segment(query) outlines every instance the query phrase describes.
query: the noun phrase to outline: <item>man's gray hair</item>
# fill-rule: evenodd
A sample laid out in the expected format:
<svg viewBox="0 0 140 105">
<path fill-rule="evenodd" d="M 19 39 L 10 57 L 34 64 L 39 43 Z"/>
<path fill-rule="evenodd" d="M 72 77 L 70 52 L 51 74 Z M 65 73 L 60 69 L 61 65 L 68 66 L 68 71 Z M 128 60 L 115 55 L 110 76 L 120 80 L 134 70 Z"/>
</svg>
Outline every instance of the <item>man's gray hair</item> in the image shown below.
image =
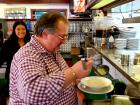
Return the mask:
<svg viewBox="0 0 140 105">
<path fill-rule="evenodd" d="M 46 13 L 41 16 L 35 25 L 35 32 L 34 30 L 35 34 L 35 35 L 40 36 L 41 36 L 43 31 L 47 31 L 49 33 L 55 33 L 55 32 L 57 29 L 57 25 L 60 20 L 68 24 L 68 21 L 66 17 L 59 13 L 55 12 L 48 12 L 50 13 Z"/>
</svg>

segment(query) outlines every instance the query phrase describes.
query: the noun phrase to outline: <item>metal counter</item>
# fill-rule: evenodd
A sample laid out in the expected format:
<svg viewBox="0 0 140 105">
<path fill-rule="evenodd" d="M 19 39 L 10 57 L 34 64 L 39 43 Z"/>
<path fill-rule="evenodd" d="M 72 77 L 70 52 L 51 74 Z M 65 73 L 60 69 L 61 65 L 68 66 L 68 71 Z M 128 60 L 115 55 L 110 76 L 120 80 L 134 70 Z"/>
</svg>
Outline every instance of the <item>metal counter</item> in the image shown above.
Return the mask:
<svg viewBox="0 0 140 105">
<path fill-rule="evenodd" d="M 128 50 L 122 49 L 124 50 L 112 49 L 107 49 L 95 48 L 96 51 L 102 55 L 104 59 L 105 59 L 114 67 L 126 78 L 133 84 L 140 89 L 140 65 L 134 65 L 133 62 L 134 57 L 135 53 L 140 53 L 140 50 Z M 121 54 L 128 54 L 130 55 L 130 59 L 128 67 L 127 65 L 123 66 L 121 64 L 121 58 L 120 60 Z"/>
</svg>

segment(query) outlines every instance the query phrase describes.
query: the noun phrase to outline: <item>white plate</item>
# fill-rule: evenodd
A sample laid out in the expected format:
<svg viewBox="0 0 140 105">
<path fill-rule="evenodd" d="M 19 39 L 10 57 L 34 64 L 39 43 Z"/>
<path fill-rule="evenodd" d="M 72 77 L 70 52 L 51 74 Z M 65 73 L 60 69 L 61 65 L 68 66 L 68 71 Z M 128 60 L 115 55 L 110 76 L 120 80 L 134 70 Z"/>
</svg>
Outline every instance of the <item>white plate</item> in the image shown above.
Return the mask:
<svg viewBox="0 0 140 105">
<path fill-rule="evenodd" d="M 80 82 L 78 85 L 78 88 L 82 91 L 86 93 L 95 94 L 103 94 L 111 92 L 114 88 L 113 84 L 112 86 L 111 84 L 108 89 L 104 90 L 96 91 L 98 90 L 92 90 L 86 87 L 82 86 L 82 84 Z"/>
</svg>

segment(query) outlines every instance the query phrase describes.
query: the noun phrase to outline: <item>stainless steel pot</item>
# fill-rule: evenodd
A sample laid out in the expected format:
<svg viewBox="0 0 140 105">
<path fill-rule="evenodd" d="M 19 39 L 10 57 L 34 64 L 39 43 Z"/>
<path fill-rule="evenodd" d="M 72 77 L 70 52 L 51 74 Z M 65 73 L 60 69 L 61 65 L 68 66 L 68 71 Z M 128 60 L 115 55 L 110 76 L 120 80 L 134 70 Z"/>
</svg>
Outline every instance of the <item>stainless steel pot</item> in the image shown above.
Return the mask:
<svg viewBox="0 0 140 105">
<path fill-rule="evenodd" d="M 140 53 L 136 53 L 134 59 L 134 65 L 140 65 Z"/>
<path fill-rule="evenodd" d="M 129 55 L 125 54 L 122 54 L 121 57 L 121 64 L 124 66 L 128 66 L 129 64 Z"/>
</svg>

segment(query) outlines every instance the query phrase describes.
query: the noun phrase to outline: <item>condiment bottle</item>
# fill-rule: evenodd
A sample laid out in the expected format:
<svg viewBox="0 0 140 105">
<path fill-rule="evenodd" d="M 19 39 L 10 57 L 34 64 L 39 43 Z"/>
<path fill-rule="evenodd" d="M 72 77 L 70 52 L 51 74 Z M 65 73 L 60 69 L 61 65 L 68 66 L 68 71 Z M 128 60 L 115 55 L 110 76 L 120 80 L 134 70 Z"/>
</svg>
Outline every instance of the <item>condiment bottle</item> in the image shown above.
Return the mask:
<svg viewBox="0 0 140 105">
<path fill-rule="evenodd" d="M 106 42 L 106 38 L 104 36 L 101 40 L 101 48 L 105 48 Z"/>
<path fill-rule="evenodd" d="M 110 49 L 114 48 L 114 37 L 111 35 L 109 38 L 109 47 Z"/>
</svg>

